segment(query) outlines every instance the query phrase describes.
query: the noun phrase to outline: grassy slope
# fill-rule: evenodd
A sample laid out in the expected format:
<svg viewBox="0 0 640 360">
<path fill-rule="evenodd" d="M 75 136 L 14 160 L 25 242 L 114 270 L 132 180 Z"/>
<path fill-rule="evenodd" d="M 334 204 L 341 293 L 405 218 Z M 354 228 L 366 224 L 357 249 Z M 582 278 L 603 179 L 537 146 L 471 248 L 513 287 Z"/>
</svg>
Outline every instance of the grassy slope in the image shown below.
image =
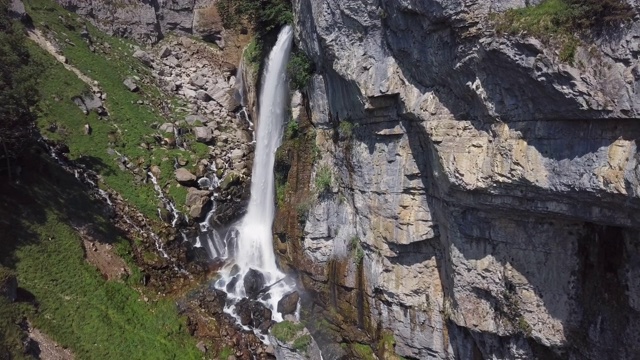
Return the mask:
<svg viewBox="0 0 640 360">
<path fill-rule="evenodd" d="M 141 147 L 141 143 L 154 143 L 153 135 L 157 132 L 150 125 L 172 121 L 162 117 L 158 110 L 161 96 L 157 88 L 139 83 L 141 90 L 137 93 L 130 93 L 121 82 L 127 77 L 137 75 L 141 76 L 148 75 L 148 70 L 130 55 L 134 52 L 125 40 L 106 36 L 89 24 L 87 26 L 94 44 L 110 44 L 111 50 L 107 55 L 99 50 L 91 53 L 88 44 L 79 36 L 84 24 L 77 16 L 69 13 L 50 0 L 27 0 L 26 4 L 35 24 L 45 23 L 55 36 L 68 62 L 96 81 L 107 96 L 105 104 L 110 114 L 107 120 L 100 120 L 94 112 L 85 117 L 71 99 L 87 90 L 87 85 L 65 69 L 50 56 L 32 45 L 45 67 L 41 80 L 42 103 L 39 123 L 42 130 L 48 137 L 65 141 L 70 146 L 70 157 L 90 166 L 102 174 L 106 185 L 112 188 L 148 216 L 155 216 L 157 199 L 151 186 L 135 183 L 133 175 L 119 169 L 114 155 L 109 155 L 106 150 L 110 147 L 129 158 L 131 162 L 143 164 L 141 168 L 152 165 L 159 165 L 162 170 L 161 180 L 165 183 L 173 177 L 173 157 L 189 159 L 190 167 L 196 163 L 189 152 L 178 149 L 169 150 L 157 147 L 152 152 Z M 187 190 L 174 185 L 168 189 L 177 204 L 183 204 Z M 51 134 L 43 130 L 53 123 L 58 124 L 63 130 Z M 85 123 L 90 123 L 94 133 L 90 136 L 83 135 Z M 197 148 L 196 152 L 203 156 L 209 149 Z M 151 105 L 138 105 L 138 100 L 148 101 Z"/>
<path fill-rule="evenodd" d="M 0 178 L 0 265 L 16 270 L 24 299 L 34 300 L 11 304 L 0 300 L 0 360 L 10 354 L 15 358 L 23 358 L 22 349 L 23 334 L 18 325 L 25 317 L 59 343 L 72 349 L 79 359 L 195 359 L 202 357 L 185 328 L 185 320 L 179 317 L 172 302 L 164 300 L 145 302 L 141 300 L 140 274 L 131 263 L 134 274 L 125 282 L 106 282 L 95 268 L 85 262 L 81 240 L 71 224 L 93 224 L 126 260 L 130 251 L 128 242 L 120 237 L 78 181 L 41 155 L 26 154 L 22 162 L 24 170 L 21 184 L 10 184 L 6 178 Z M 106 120 L 100 120 L 96 114 L 84 115 L 70 99 L 87 90 L 86 85 L 32 42 L 26 44 L 43 67 L 40 82 L 39 126 L 48 137 L 65 141 L 70 146 L 70 157 L 87 165 L 102 175 L 105 184 L 117 191 L 148 216 L 155 216 L 157 198 L 149 184 L 136 184 L 133 174 L 119 169 L 113 155 L 106 153 L 110 145 L 133 160 L 142 158 L 147 165 L 158 164 L 163 169 L 162 181 L 172 177 L 173 156 L 189 158 L 189 153 L 178 150 L 155 149 L 153 153 L 140 147 L 141 142 L 150 141 L 154 132 L 150 124 L 166 122 L 152 107 L 135 104 L 137 100 L 158 101 L 158 89 L 143 85 L 139 94 L 129 93 L 122 84 L 124 77 L 148 71 L 130 56 L 132 51 L 125 41 L 104 36 L 89 25 L 89 30 L 95 43 L 110 43 L 112 51 L 107 55 L 99 52 L 93 53 L 79 36 L 82 26 L 75 15 L 70 15 L 49 0 L 33 0 L 25 2 L 36 25 L 44 23 L 55 33 L 69 62 L 100 83 L 100 87 L 109 95 L 106 104 L 111 116 Z M 175 187 L 170 191 L 178 202 L 184 201 L 184 189 Z M 51 134 L 43 129 L 55 122 L 61 130 Z M 90 123 L 93 129 L 91 137 L 83 134 L 84 123 Z M 75 45 L 65 44 L 66 39 Z"/>
<path fill-rule="evenodd" d="M 0 244 L 0 264 L 15 269 L 18 275 L 19 285 L 23 290 L 23 299 L 34 298 L 34 303 L 25 302 L 14 304 L 0 303 L 0 333 L 6 333 L 6 343 L 16 351 L 19 359 L 20 337 L 15 322 L 24 316 L 59 343 L 72 349 L 79 359 L 196 359 L 201 357 L 192 338 L 187 333 L 184 320 L 177 315 L 174 303 L 164 300 L 147 302 L 141 301 L 141 289 L 135 289 L 139 275 L 134 275 L 126 282 L 106 282 L 95 268 L 85 261 L 81 240 L 70 224 L 93 224 L 102 237 L 113 244 L 120 254 L 126 254 L 130 247 L 111 226 L 94 201 L 87 196 L 86 189 L 71 176 L 42 156 L 31 155 L 23 162 L 31 164 L 24 172 L 21 184 L 12 184 L 2 179 L 0 194 L 0 230 L 4 237 Z"/>
</svg>

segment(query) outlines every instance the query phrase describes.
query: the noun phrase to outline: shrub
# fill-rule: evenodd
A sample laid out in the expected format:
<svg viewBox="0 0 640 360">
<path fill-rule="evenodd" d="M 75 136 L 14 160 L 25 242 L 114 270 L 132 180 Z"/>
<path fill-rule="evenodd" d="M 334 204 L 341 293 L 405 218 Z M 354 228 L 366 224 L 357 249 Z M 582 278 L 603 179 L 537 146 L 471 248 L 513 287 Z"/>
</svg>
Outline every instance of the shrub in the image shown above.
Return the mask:
<svg viewBox="0 0 640 360">
<path fill-rule="evenodd" d="M 316 174 L 315 181 L 316 188 L 319 195 L 327 191 L 331 188 L 333 177 L 331 170 L 328 166 L 324 165 L 318 169 Z"/>
<path fill-rule="evenodd" d="M 353 123 L 347 120 L 343 120 L 342 122 L 341 120 L 338 126 L 338 132 L 341 137 L 346 138 L 351 138 L 353 134 L 353 130 L 355 126 Z"/>
<path fill-rule="evenodd" d="M 308 83 L 312 76 L 314 71 L 314 65 L 311 61 L 306 54 L 299 50 L 296 50 L 292 55 L 287 68 L 292 88 L 300 90 L 304 88 Z"/>
<path fill-rule="evenodd" d="M 245 58 L 249 64 L 253 67 L 254 71 L 257 72 L 260 65 L 263 53 L 263 49 L 262 42 L 257 38 L 253 38 L 251 42 L 248 44 L 244 53 Z"/>
<path fill-rule="evenodd" d="M 285 133 L 285 137 L 288 139 L 292 139 L 298 136 L 299 134 L 299 123 L 293 119 L 292 119 L 287 123 L 287 127 Z"/>
</svg>

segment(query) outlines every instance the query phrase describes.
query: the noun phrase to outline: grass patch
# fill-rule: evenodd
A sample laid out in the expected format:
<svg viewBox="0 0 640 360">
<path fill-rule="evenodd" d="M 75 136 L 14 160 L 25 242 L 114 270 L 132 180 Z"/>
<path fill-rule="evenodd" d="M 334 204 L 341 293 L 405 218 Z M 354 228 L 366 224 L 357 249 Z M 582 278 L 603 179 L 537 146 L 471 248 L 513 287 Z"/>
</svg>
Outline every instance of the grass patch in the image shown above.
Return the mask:
<svg viewBox="0 0 640 360">
<path fill-rule="evenodd" d="M 26 317 L 38 328 L 50 336 L 62 346 L 69 347 L 79 359 L 200 359 L 201 355 L 195 346 L 195 341 L 187 332 L 185 319 L 178 316 L 175 305 L 169 300 L 141 301 L 141 290 L 130 287 L 140 279 L 139 270 L 130 264 L 134 274 L 127 282 L 106 281 L 94 267 L 85 261 L 81 238 L 71 224 L 92 226 L 98 238 L 113 245 L 118 253 L 131 253 L 130 245 L 112 226 L 98 203 L 88 196 L 85 188 L 72 175 L 65 172 L 46 158 L 35 155 L 25 155 L 24 161 L 31 165 L 23 170 L 20 184 L 9 183 L 2 179 L 0 198 L 0 229 L 5 235 L 0 243 L 0 263 L 16 272 L 20 288 L 37 303 L 37 308 L 27 302 L 15 304 L 0 303 L 1 332 L 10 334 L 8 344 L 15 343 L 20 336 L 6 319 Z"/>
<path fill-rule="evenodd" d="M 324 165 L 319 167 L 316 174 L 315 179 L 315 184 L 318 195 L 320 195 L 330 190 L 332 185 L 333 179 L 333 174 L 331 170 L 328 166 Z"/>
<path fill-rule="evenodd" d="M 367 360 L 372 360 L 376 359 L 373 349 L 369 346 L 364 344 L 356 343 L 351 345 L 351 348 L 354 354 L 358 359 Z"/>
<path fill-rule="evenodd" d="M 308 347 L 311 343 L 311 335 L 307 334 L 300 337 L 293 341 L 292 348 L 298 352 L 306 352 L 308 348 Z"/>
<path fill-rule="evenodd" d="M 365 255 L 364 250 L 362 247 L 360 238 L 356 236 L 355 236 L 351 239 L 350 243 L 350 247 L 353 252 L 355 265 L 360 265 Z"/>
<path fill-rule="evenodd" d="M 299 333 L 304 329 L 304 325 L 301 323 L 294 323 L 290 321 L 286 320 L 281 322 L 274 325 L 271 329 L 271 334 L 279 340 L 283 342 L 290 342 L 296 339 Z"/>
<path fill-rule="evenodd" d="M 635 10 L 622 0 L 546 0 L 537 5 L 511 10 L 495 16 L 496 30 L 501 33 L 518 34 L 527 34 L 548 42 L 552 41 L 558 43 L 560 51 L 559 57 L 562 62 L 572 63 L 579 43 L 578 36 L 593 31 L 599 31 L 606 27 L 616 26 L 632 20 L 635 15 Z"/>
<path fill-rule="evenodd" d="M 235 353 L 233 349 L 230 347 L 226 346 L 224 347 L 223 347 L 218 355 L 217 359 L 222 360 L 226 360 Z"/>
</svg>

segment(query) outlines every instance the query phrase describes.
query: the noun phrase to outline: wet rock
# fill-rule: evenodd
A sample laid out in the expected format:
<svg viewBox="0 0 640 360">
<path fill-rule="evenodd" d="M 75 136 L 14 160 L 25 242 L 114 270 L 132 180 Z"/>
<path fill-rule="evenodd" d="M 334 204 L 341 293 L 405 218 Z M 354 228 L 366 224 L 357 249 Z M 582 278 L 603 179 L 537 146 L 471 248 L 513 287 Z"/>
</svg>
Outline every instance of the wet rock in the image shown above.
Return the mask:
<svg viewBox="0 0 640 360">
<path fill-rule="evenodd" d="M 178 182 L 182 184 L 190 184 L 195 182 L 197 177 L 185 168 L 178 168 L 180 169 L 175 170 L 175 177 Z"/>
<path fill-rule="evenodd" d="M 151 56 L 146 52 L 142 50 L 137 50 L 133 53 L 133 57 L 134 57 L 140 61 L 140 62 L 149 67 L 152 67 L 153 61 Z"/>
<path fill-rule="evenodd" d="M 252 308 L 251 310 L 252 301 L 246 298 L 241 299 L 236 305 L 237 316 L 238 316 L 242 325 L 246 326 L 250 326 L 252 323 Z"/>
<path fill-rule="evenodd" d="M 239 276 L 234 276 L 229 282 L 226 286 L 225 288 L 227 292 L 227 293 L 231 293 L 235 291 L 236 286 L 239 280 Z"/>
<path fill-rule="evenodd" d="M 256 299 L 260 292 L 265 286 L 265 279 L 264 275 L 259 271 L 254 269 L 250 269 L 244 276 L 244 285 L 246 296 L 252 299 Z"/>
<path fill-rule="evenodd" d="M 282 315 L 286 315 L 295 313 L 299 299 L 299 295 L 297 291 L 293 291 L 283 296 L 281 300 L 277 303 L 277 311 L 281 313 Z"/>
<path fill-rule="evenodd" d="M 255 328 L 259 329 L 262 333 L 266 334 L 274 322 L 271 318 L 272 318 L 272 311 L 263 304 L 257 301 L 252 301 L 251 304 L 252 326 Z"/>
<path fill-rule="evenodd" d="M 161 170 L 159 166 L 158 165 L 154 165 L 150 167 L 150 171 L 157 180 L 159 178 L 161 174 Z"/>
<path fill-rule="evenodd" d="M 224 178 L 220 184 L 220 188 L 223 190 L 228 190 L 232 187 L 241 183 L 241 178 L 240 174 L 234 171 L 230 173 L 226 176 Z"/>
<path fill-rule="evenodd" d="M 185 204 L 189 209 L 189 216 L 197 219 L 202 217 L 205 213 L 205 209 L 210 200 L 211 192 L 207 190 L 201 190 L 194 188 L 188 188 L 188 192 L 186 198 Z"/>
<path fill-rule="evenodd" d="M 193 127 L 193 132 L 196 138 L 196 141 L 207 144 L 211 143 L 213 139 L 213 133 L 211 129 L 207 127 L 195 127 L 194 129 Z"/>
<path fill-rule="evenodd" d="M 138 85 L 136 84 L 134 79 L 130 77 L 129 77 L 125 79 L 123 83 L 127 89 L 132 92 L 137 92 L 139 89 Z"/>
</svg>

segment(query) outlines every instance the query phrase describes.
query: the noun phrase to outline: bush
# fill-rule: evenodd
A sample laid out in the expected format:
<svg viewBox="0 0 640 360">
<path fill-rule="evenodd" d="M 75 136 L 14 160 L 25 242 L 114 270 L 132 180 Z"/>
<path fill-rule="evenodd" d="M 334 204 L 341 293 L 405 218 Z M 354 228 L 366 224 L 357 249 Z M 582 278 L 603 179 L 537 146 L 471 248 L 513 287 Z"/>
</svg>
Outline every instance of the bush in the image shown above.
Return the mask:
<svg viewBox="0 0 640 360">
<path fill-rule="evenodd" d="M 262 42 L 258 38 L 254 38 L 247 46 L 244 54 L 245 58 L 249 64 L 253 67 L 254 71 L 258 71 L 261 62 L 263 50 Z"/>
<path fill-rule="evenodd" d="M 292 88 L 300 90 L 304 88 L 308 83 L 312 76 L 314 71 L 314 66 L 313 64 L 306 54 L 299 50 L 296 50 L 292 55 L 287 68 Z"/>
<path fill-rule="evenodd" d="M 285 133 L 285 137 L 288 139 L 292 139 L 298 136 L 299 134 L 299 123 L 293 119 L 292 119 L 287 123 L 287 127 Z"/>
<path fill-rule="evenodd" d="M 353 130 L 355 126 L 353 123 L 347 120 L 346 120 L 339 122 L 338 129 L 339 135 L 344 138 L 351 138 L 353 134 Z"/>
<path fill-rule="evenodd" d="M 316 188 L 319 195 L 331 189 L 333 175 L 330 168 L 325 165 L 319 168 L 316 174 L 315 181 Z"/>
<path fill-rule="evenodd" d="M 311 336 L 307 334 L 298 338 L 293 342 L 292 347 L 298 352 L 306 352 L 307 349 L 311 342 Z"/>
</svg>

